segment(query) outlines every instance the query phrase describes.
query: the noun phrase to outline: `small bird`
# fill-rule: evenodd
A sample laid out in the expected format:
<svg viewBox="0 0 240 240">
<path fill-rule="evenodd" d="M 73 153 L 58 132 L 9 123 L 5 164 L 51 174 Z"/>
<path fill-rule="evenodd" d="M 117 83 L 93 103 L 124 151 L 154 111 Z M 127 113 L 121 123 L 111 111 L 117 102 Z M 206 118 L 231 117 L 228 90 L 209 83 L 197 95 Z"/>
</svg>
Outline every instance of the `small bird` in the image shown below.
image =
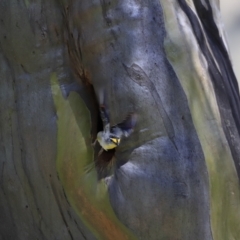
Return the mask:
<svg viewBox="0 0 240 240">
<path fill-rule="evenodd" d="M 104 130 L 99 132 L 98 132 L 97 136 L 97 140 L 102 147 L 103 149 L 107 151 L 107 150 L 112 149 L 116 147 L 120 144 L 121 136 L 114 134 L 111 130 L 109 122 L 104 128 Z M 120 133 L 119 135 L 121 135 Z"/>
<path fill-rule="evenodd" d="M 126 119 L 122 122 L 114 126 L 110 126 L 108 114 L 106 108 L 103 106 L 100 107 L 101 116 L 104 126 L 104 127 L 103 131 L 98 132 L 96 141 L 94 142 L 98 141 L 102 148 L 99 153 L 98 155 L 102 154 L 103 148 L 105 151 L 116 148 L 120 143 L 122 138 L 123 137 L 128 137 L 133 131 L 136 124 L 136 120 L 137 120 L 136 114 L 132 113 L 128 115 Z"/>
</svg>

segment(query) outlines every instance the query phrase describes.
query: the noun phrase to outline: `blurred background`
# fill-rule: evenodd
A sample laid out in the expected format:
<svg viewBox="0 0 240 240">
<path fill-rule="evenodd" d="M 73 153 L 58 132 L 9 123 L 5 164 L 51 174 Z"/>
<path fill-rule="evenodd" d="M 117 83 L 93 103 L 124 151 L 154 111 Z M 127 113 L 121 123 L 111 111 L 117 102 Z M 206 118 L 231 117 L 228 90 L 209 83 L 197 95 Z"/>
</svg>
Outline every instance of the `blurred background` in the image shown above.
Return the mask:
<svg viewBox="0 0 240 240">
<path fill-rule="evenodd" d="M 225 30 L 228 44 L 230 50 L 230 54 L 235 73 L 237 77 L 239 85 L 240 85 L 240 1 L 238 0 L 220 0 L 220 4 L 222 17 L 223 22 L 225 26 Z"/>
</svg>

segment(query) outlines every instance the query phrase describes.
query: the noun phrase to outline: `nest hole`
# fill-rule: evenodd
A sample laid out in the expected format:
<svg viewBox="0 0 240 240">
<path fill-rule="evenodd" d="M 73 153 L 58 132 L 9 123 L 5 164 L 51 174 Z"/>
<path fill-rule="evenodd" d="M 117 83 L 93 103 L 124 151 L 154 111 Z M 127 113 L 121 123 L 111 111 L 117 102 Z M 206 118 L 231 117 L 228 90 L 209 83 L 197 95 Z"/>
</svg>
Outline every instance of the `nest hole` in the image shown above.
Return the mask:
<svg viewBox="0 0 240 240">
<path fill-rule="evenodd" d="M 99 143 L 97 143 L 95 149 L 95 167 L 97 171 L 99 180 L 113 174 L 114 165 L 115 161 L 115 154 L 116 150 L 114 149 L 109 150 L 107 151 L 103 150 L 103 152 L 99 155 L 98 155 L 101 149 L 101 147 Z M 103 124 L 99 111 L 98 115 L 97 124 L 97 132 L 102 131 L 103 131 Z"/>
</svg>

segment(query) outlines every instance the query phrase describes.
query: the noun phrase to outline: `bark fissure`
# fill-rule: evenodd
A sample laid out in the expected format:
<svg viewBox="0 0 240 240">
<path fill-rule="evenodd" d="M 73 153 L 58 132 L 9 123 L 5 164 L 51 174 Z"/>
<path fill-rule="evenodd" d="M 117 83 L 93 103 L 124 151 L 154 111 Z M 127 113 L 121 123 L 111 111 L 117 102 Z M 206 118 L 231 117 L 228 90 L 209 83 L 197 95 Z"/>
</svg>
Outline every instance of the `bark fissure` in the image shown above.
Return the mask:
<svg viewBox="0 0 240 240">
<path fill-rule="evenodd" d="M 222 126 L 231 151 L 238 176 L 240 182 L 240 150 L 236 146 L 236 139 L 240 139 L 240 102 L 239 91 L 237 81 L 229 61 L 229 57 L 223 57 L 226 51 L 221 40 L 220 39 L 218 30 L 212 19 L 212 14 L 210 9 L 207 15 L 210 19 L 207 23 L 212 23 L 213 27 L 209 33 L 207 26 L 206 35 L 209 40 L 212 50 L 220 67 L 221 73 L 218 69 L 211 53 L 207 46 L 205 37 L 203 31 L 197 18 L 191 9 L 184 0 L 178 0 L 179 3 L 183 11 L 184 11 L 190 22 L 197 41 L 201 50 L 207 61 L 208 65 L 208 70 L 212 80 L 218 104 L 219 111 L 221 115 Z M 235 125 L 238 134 L 234 130 L 234 137 L 232 137 L 224 121 L 230 121 L 233 129 Z M 208 2 L 209 10 L 211 7 Z M 228 113 L 230 109 L 231 114 Z M 212 43 L 213 40 L 215 44 Z"/>
</svg>

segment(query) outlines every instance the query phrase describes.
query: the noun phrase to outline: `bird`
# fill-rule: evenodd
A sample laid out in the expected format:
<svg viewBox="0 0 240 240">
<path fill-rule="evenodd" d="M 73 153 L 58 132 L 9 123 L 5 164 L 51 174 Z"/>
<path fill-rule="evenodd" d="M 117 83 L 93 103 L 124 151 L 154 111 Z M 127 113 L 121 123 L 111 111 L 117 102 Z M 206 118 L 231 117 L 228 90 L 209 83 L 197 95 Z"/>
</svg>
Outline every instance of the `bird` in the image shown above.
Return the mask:
<svg viewBox="0 0 240 240">
<path fill-rule="evenodd" d="M 121 139 L 124 137 L 129 137 L 129 136 L 133 131 L 137 121 L 137 115 L 134 113 L 129 113 L 126 118 L 125 120 L 118 124 L 113 126 L 110 126 L 110 124 L 108 112 L 105 106 L 101 105 L 100 108 L 101 117 L 103 122 L 104 127 L 103 131 L 98 132 L 96 140 L 94 144 L 94 146 L 97 140 L 102 148 L 99 153 L 98 155 L 99 155 L 104 151 L 102 150 L 108 151 L 108 150 L 116 148 L 121 143 Z"/>
<path fill-rule="evenodd" d="M 115 148 L 120 144 L 121 139 L 121 135 L 120 130 L 119 132 L 120 134 L 114 134 L 114 133 L 111 128 L 109 122 L 104 128 L 104 130 L 99 132 L 98 132 L 97 136 L 97 140 L 101 146 L 105 151 Z"/>
</svg>

